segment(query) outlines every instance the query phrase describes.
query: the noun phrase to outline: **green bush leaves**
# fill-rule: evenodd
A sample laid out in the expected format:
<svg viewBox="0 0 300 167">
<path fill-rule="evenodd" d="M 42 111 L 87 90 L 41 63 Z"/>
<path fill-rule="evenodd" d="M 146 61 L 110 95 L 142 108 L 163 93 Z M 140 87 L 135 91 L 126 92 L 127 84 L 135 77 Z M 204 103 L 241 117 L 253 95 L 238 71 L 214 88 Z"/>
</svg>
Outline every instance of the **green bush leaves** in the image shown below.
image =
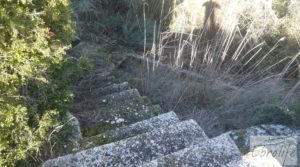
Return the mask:
<svg viewBox="0 0 300 167">
<path fill-rule="evenodd" d="M 60 117 L 66 109 L 66 105 L 72 98 L 72 93 L 70 87 L 71 82 L 78 76 L 73 74 L 81 70 L 76 60 L 70 59 L 64 53 L 69 47 L 73 32 L 73 25 L 71 19 L 71 11 L 69 7 L 69 0 L 1 0 L 0 3 L 0 135 L 0 166 L 14 166 L 19 160 L 23 160 L 30 155 L 35 155 L 46 140 L 53 126 L 58 122 Z"/>
</svg>

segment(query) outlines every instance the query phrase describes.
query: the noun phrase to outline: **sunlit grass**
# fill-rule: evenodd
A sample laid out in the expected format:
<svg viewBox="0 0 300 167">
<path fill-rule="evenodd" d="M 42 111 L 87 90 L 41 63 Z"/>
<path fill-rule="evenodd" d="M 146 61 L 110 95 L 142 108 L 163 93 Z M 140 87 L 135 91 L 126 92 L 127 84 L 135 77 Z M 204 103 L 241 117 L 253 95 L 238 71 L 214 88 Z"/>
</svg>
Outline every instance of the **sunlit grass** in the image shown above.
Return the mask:
<svg viewBox="0 0 300 167">
<path fill-rule="evenodd" d="M 173 17 L 168 30 L 157 34 L 158 42 L 152 45 L 152 49 L 148 52 L 148 56 L 161 62 L 169 64 L 176 68 L 181 68 L 188 69 L 211 79 L 222 80 L 240 88 L 230 93 L 230 97 L 226 98 L 224 105 L 217 110 L 233 114 L 248 116 L 254 110 L 255 106 L 258 107 L 273 106 L 283 112 L 288 108 L 297 104 L 288 103 L 299 90 L 299 51 L 300 51 L 298 26 L 296 26 L 300 7 L 299 2 L 292 0 L 286 3 L 282 3 L 277 9 L 273 6 L 281 0 L 271 1 L 256 0 L 252 1 L 244 1 L 240 0 L 232 1 L 227 0 L 223 1 L 218 0 L 212 1 L 207 0 L 199 1 L 186 0 L 181 3 L 174 2 L 175 6 L 170 13 Z M 280 15 L 278 11 L 285 13 Z M 249 125 L 254 124 L 250 120 Z M 288 116 L 293 114 L 286 113 Z M 219 117 L 223 117 L 221 113 Z"/>
</svg>

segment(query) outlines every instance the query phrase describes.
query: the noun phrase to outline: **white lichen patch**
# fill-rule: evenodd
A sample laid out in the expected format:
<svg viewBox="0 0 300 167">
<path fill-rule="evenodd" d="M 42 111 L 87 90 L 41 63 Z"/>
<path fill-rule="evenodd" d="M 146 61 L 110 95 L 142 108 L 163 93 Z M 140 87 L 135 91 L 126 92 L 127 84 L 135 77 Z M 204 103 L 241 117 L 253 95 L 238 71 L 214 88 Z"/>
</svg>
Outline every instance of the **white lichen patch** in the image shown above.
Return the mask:
<svg viewBox="0 0 300 167">
<path fill-rule="evenodd" d="M 114 124 L 120 124 L 125 122 L 127 121 L 123 118 L 118 117 L 114 117 L 114 120 L 109 123 Z"/>
</svg>

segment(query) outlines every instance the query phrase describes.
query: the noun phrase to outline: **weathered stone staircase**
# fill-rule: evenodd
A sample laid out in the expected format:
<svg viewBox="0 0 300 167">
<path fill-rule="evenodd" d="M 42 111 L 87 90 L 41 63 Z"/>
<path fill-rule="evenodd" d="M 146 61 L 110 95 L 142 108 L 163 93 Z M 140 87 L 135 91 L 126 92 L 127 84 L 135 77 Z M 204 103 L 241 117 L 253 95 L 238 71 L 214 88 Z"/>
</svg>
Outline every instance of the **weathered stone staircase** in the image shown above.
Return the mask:
<svg viewBox="0 0 300 167">
<path fill-rule="evenodd" d="M 137 89 L 132 88 L 127 82 L 118 83 L 114 76 L 110 67 L 116 67 L 118 63 L 110 64 L 113 60 L 108 60 L 102 56 L 95 58 L 95 71 L 78 84 L 77 91 L 77 98 L 72 108 L 72 114 L 79 120 L 81 130 L 83 137 L 77 137 L 78 140 L 67 148 L 66 155 L 46 161 L 42 166 L 44 167 L 107 166 L 143 166 L 147 167 L 164 166 L 201 166 L 205 167 L 209 166 L 213 167 L 218 166 L 245 166 L 242 161 L 242 155 L 235 143 L 232 139 L 230 133 L 226 133 L 214 138 L 208 138 L 205 133 L 197 123 L 193 120 L 189 120 L 181 121 L 173 111 L 165 113 L 161 110 L 160 105 L 152 105 L 150 101 L 146 97 L 142 97 Z"/>
</svg>

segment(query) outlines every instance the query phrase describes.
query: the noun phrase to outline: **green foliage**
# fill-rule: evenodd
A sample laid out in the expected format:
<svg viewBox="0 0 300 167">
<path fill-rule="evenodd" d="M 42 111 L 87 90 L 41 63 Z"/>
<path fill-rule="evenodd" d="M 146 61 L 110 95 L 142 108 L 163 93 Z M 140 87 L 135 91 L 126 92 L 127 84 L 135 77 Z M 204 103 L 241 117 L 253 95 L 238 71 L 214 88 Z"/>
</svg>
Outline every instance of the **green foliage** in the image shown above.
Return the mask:
<svg viewBox="0 0 300 167">
<path fill-rule="evenodd" d="M 35 156 L 39 149 L 44 143 L 50 132 L 55 126 L 59 124 L 60 119 L 66 109 L 66 105 L 72 98 L 72 94 L 70 86 L 76 76 L 81 73 L 82 69 L 76 60 L 68 58 L 65 54 L 73 34 L 73 25 L 71 21 L 71 12 L 69 6 L 69 0 L 2 0 L 0 3 L 0 135 L 0 166 L 14 166 L 19 161 L 24 159 L 29 156 Z"/>
<path fill-rule="evenodd" d="M 77 31 L 81 39 L 91 40 L 99 40 L 97 39 L 93 39 L 97 36 L 102 36 L 99 38 L 103 38 L 106 36 L 111 39 L 117 40 L 121 42 L 126 45 L 135 46 L 139 46 L 139 47 L 144 45 L 144 29 L 146 26 L 146 33 L 148 42 L 152 44 L 152 39 L 154 35 L 154 29 L 155 21 L 154 16 L 149 13 L 154 13 L 156 12 L 150 11 L 146 13 L 146 20 L 144 23 L 143 5 L 142 1 L 122 0 L 99 1 L 89 0 L 74 0 L 72 4 L 73 9 L 77 24 Z M 160 15 L 160 10 L 155 13 Z M 145 22 L 147 23 L 144 27 Z"/>
</svg>

